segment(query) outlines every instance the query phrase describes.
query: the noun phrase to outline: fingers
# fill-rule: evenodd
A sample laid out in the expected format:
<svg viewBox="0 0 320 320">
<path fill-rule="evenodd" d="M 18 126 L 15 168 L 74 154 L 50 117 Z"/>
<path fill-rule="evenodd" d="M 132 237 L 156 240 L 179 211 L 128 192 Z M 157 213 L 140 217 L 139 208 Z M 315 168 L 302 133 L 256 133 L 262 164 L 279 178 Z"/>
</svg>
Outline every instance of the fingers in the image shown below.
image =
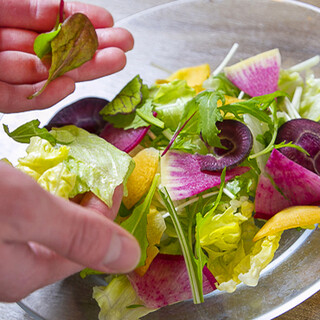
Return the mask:
<svg viewBox="0 0 320 320">
<path fill-rule="evenodd" d="M 42 94 L 30 100 L 27 98 L 42 88 L 45 82 L 43 81 L 35 84 L 25 85 L 12 85 L 0 81 L 0 112 L 7 113 L 19 112 L 36 109 L 42 109 L 50 107 L 58 102 L 73 92 L 75 88 L 75 84 L 73 80 L 67 76 L 63 76 L 58 78 L 49 84 Z"/>
<path fill-rule="evenodd" d="M 101 49 L 109 47 L 115 47 L 120 49 L 126 52 L 132 49 L 134 44 L 134 40 L 132 34 L 128 31 L 126 29 L 120 28 L 104 28 L 102 29 L 98 29 L 96 30 L 98 38 L 99 43 L 99 47 L 97 48 Z"/>
<path fill-rule="evenodd" d="M 20 51 L 28 53 L 34 53 L 33 46 L 34 41 L 38 34 L 38 33 L 31 31 L 22 29 L 10 28 L 0 28 L 0 52 L 8 50 Z"/>
<path fill-rule="evenodd" d="M 24 53 L 16 53 L 15 57 L 20 56 L 23 67 L 19 64 L 15 64 L 12 59 L 5 54 L 6 52 L 0 53 L 0 111 L 5 113 L 47 108 L 55 104 L 74 91 L 75 86 L 74 82 L 94 79 L 120 71 L 126 65 L 126 57 L 123 51 L 117 48 L 108 48 L 99 51 L 95 54 L 94 58 L 78 68 L 66 73 L 66 76 L 59 77 L 49 84 L 42 94 L 30 100 L 26 99 L 39 90 L 43 85 L 45 81 L 40 81 L 47 78 L 47 72 L 44 66 L 35 56 Z M 12 65 L 12 70 L 8 72 L 8 65 Z M 4 58 L 1 62 L 1 57 Z"/>
<path fill-rule="evenodd" d="M 123 273 L 131 271 L 139 261 L 140 255 L 140 248 L 134 237 L 112 221 L 92 211 L 66 200 L 54 196 L 44 190 L 31 178 L 11 167 L 1 164 L 0 168 L 2 189 L 0 193 L 0 201 L 2 208 L 6 214 L 1 216 L 0 233 L 3 243 L 26 243 L 30 241 L 38 243 L 52 250 L 61 256 L 76 263 L 109 273 Z M 19 193 L 19 201 L 14 197 Z"/>
<path fill-rule="evenodd" d="M 1 25 L 6 27 L 23 28 L 38 31 L 50 31 L 54 27 L 59 9 L 60 0 L 48 0 L 44 1 L 34 0 L 21 0 L 17 1 L 13 0 L 0 0 L 0 8 L 1 6 L 0 17 Z M 96 28 L 100 28 L 111 27 L 113 24 L 113 19 L 110 13 L 103 8 L 82 3 L 72 2 L 65 2 L 65 7 L 64 9 L 66 18 L 74 13 L 79 12 L 86 14 Z"/>
<path fill-rule="evenodd" d="M 112 220 L 114 220 L 118 212 L 122 199 L 123 193 L 123 189 L 122 185 L 116 188 L 113 197 L 113 206 L 110 208 L 103 202 L 91 192 L 86 193 L 84 197 L 82 199 L 80 203 L 80 205 L 89 209 L 93 210 Z"/>
</svg>

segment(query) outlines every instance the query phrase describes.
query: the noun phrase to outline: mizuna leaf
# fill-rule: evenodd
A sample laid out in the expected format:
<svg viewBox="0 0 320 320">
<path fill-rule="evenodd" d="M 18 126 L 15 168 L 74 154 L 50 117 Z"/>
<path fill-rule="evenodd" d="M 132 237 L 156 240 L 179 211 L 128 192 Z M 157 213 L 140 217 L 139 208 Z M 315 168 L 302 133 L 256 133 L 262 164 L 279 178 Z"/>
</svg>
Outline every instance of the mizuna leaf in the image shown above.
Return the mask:
<svg viewBox="0 0 320 320">
<path fill-rule="evenodd" d="M 51 41 L 52 55 L 52 60 L 48 78 L 43 87 L 29 98 L 30 99 L 41 94 L 50 82 L 69 71 L 75 69 L 93 58 L 98 46 L 98 41 L 95 29 L 89 19 L 84 14 L 76 13 L 64 21 L 62 25 L 59 34 Z"/>
</svg>

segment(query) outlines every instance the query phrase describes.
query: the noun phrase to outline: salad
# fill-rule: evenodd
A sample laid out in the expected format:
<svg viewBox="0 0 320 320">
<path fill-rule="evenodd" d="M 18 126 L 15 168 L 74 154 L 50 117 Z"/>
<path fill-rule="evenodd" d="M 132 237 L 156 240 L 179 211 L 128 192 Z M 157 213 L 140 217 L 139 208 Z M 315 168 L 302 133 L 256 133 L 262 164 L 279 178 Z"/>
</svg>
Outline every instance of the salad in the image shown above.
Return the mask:
<svg viewBox="0 0 320 320">
<path fill-rule="evenodd" d="M 91 191 L 108 205 L 112 205 L 112 195 L 117 185 L 124 184 L 124 196 L 116 221 L 138 239 L 142 252 L 141 259 L 136 269 L 128 275 L 106 275 L 106 286 L 93 287 L 93 295 L 100 307 L 99 319 L 137 319 L 164 306 L 191 298 L 196 303 L 203 303 L 205 295 L 215 290 L 234 292 L 239 284 L 256 287 L 261 272 L 273 259 L 283 232 L 291 228 L 314 228 L 320 221 L 320 176 L 319 154 L 320 148 L 320 82 L 312 71 L 320 60 L 317 56 L 286 69 L 281 68 L 281 56 L 278 48 L 261 53 L 233 65 L 227 65 L 238 47 L 236 43 L 219 67 L 213 71 L 205 64 L 180 69 L 165 79 L 159 79 L 148 87 L 137 74 L 110 102 L 100 98 L 89 97 L 76 102 L 59 111 L 44 128 L 38 120 L 31 121 L 12 131 L 4 124 L 4 131 L 16 141 L 28 144 L 26 155 L 18 160 L 17 168 L 32 176 L 48 191 L 65 198 L 71 198 L 80 193 Z M 81 273 L 82 277 L 100 272 L 86 268 Z"/>
</svg>

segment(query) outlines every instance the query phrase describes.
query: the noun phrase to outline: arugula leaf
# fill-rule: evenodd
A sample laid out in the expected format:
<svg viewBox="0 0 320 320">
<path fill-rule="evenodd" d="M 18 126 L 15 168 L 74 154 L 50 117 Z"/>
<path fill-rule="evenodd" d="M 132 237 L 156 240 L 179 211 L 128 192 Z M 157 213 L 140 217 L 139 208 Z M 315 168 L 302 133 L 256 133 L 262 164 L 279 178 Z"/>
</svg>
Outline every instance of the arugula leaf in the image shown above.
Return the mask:
<svg viewBox="0 0 320 320">
<path fill-rule="evenodd" d="M 157 187 L 158 182 L 160 175 L 156 174 L 154 178 L 151 186 L 148 192 L 144 201 L 134 209 L 131 215 L 128 219 L 121 223 L 121 226 L 135 236 L 138 241 L 140 245 L 141 251 L 141 256 L 140 261 L 137 267 L 144 265 L 147 256 L 146 251 L 148 246 L 147 233 L 147 215 L 149 212 L 152 199 Z"/>
<path fill-rule="evenodd" d="M 223 147 L 220 142 L 220 138 L 218 136 L 219 131 L 216 126 L 216 121 L 222 121 L 223 118 L 217 106 L 217 103 L 220 99 L 224 104 L 225 98 L 222 92 L 217 91 L 204 91 L 197 95 L 195 99 L 199 107 L 200 120 L 198 125 L 199 127 L 199 132 L 201 132 L 202 137 L 206 143 L 208 143 L 210 146 Z"/>
<path fill-rule="evenodd" d="M 192 249 L 189 244 L 187 240 L 179 220 L 176 210 L 168 192 L 166 188 L 162 187 L 159 191 L 162 199 L 169 213 L 171 218 L 179 240 L 186 265 L 188 273 L 194 304 L 202 303 L 204 300 L 203 296 L 202 281 L 202 274 L 200 278 L 199 276 L 197 260 L 194 256 Z M 204 260 L 202 256 L 199 263 L 202 264 Z"/>
<path fill-rule="evenodd" d="M 273 121 L 265 111 L 269 108 L 276 98 L 287 96 L 286 93 L 279 91 L 274 92 L 274 93 L 256 97 L 254 97 L 248 100 L 234 103 L 227 105 L 222 105 L 219 109 L 225 113 L 225 114 L 230 113 L 234 114 L 237 119 L 241 119 L 240 115 L 247 113 L 250 114 L 259 120 L 268 124 L 271 129 L 273 126 Z"/>
<path fill-rule="evenodd" d="M 61 26 L 61 29 L 57 36 L 51 41 L 52 55 L 52 60 L 47 81 L 41 89 L 28 98 L 31 99 L 41 94 L 50 82 L 67 72 L 76 68 L 88 61 L 92 59 L 98 47 L 98 41 L 96 31 L 88 17 L 81 13 L 76 13 L 65 20 Z"/>
<path fill-rule="evenodd" d="M 35 136 L 37 136 L 50 142 L 51 145 L 55 145 L 57 141 L 53 135 L 49 133 L 47 129 L 43 128 L 39 128 L 40 122 L 39 120 L 32 120 L 22 125 L 10 133 L 7 125 L 3 124 L 4 131 L 6 132 L 8 136 L 9 136 L 16 141 L 22 143 L 30 143 L 30 139 Z"/>
<path fill-rule="evenodd" d="M 128 82 L 124 88 L 118 93 L 114 99 L 110 102 L 100 111 L 100 115 L 106 120 L 105 116 L 113 116 L 119 114 L 128 114 L 133 112 L 148 96 L 148 90 L 147 85 L 143 84 L 142 80 L 138 74 L 132 80 Z"/>
</svg>

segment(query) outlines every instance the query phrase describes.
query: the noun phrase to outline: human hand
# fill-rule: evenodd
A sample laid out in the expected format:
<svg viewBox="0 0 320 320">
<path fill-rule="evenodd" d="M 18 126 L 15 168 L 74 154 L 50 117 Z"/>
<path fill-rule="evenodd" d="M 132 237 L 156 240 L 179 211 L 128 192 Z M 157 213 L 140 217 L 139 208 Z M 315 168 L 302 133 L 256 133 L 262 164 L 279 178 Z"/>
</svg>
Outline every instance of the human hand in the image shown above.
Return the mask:
<svg viewBox="0 0 320 320">
<path fill-rule="evenodd" d="M 0 0 L 0 111 L 5 113 L 47 108 L 53 105 L 74 91 L 75 82 L 94 79 L 120 71 L 126 64 L 125 52 L 133 48 L 133 37 L 127 30 L 120 28 L 111 28 L 113 24 L 113 18 L 107 10 L 96 6 L 72 2 L 65 2 L 64 10 L 67 17 L 76 12 L 81 12 L 87 15 L 95 27 L 98 36 L 99 46 L 94 58 L 78 68 L 71 71 L 51 82 L 43 93 L 31 100 L 26 99 L 40 89 L 48 77 L 49 66 L 44 64 L 33 52 L 33 43 L 38 34 L 52 30 L 55 24 L 59 8 L 59 0 L 48 0 L 44 1 L 30 0 L 22 0 L 16 1 Z"/>
<path fill-rule="evenodd" d="M 39 288 L 59 280 L 79 271 L 85 266 L 108 273 L 123 273 L 131 271 L 139 261 L 140 253 L 140 248 L 135 238 L 111 220 L 117 213 L 122 197 L 122 188 L 117 188 L 113 198 L 114 204 L 112 208 L 105 206 L 99 199 L 88 194 L 81 201 L 82 206 L 55 196 L 44 190 L 30 177 L 10 166 L 0 162 L 0 255 L 1 259 L 0 268 L 0 301 L 12 302 L 17 301 Z"/>
</svg>

